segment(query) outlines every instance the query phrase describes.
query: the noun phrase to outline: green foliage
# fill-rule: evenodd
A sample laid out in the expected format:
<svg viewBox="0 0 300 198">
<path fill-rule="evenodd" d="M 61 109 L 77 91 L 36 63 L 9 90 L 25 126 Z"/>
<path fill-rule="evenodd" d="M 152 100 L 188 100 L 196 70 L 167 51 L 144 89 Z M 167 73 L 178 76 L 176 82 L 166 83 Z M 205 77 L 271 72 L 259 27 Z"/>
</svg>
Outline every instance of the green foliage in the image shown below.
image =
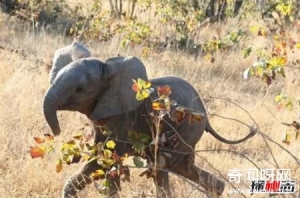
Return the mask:
<svg viewBox="0 0 300 198">
<path fill-rule="evenodd" d="M 214 62 L 214 54 L 221 51 L 225 52 L 233 49 L 238 46 L 240 41 L 246 34 L 246 32 L 240 29 L 236 31 L 228 32 L 223 38 L 217 39 L 215 36 L 213 39 L 206 41 L 203 45 L 203 53 L 206 54 L 204 59 L 210 62 Z"/>
<path fill-rule="evenodd" d="M 140 157 L 136 157 L 136 155 L 133 159 L 133 161 L 136 167 L 141 168 L 145 167 L 144 166 L 144 163 L 141 159 Z"/>
<path fill-rule="evenodd" d="M 279 28 L 271 31 L 265 27 L 253 26 L 249 29 L 255 36 L 269 38 L 270 44 L 259 49 L 255 50 L 256 55 L 256 59 L 252 65 L 244 71 L 243 79 L 248 79 L 252 77 L 260 78 L 268 85 L 275 81 L 277 76 L 286 77 L 285 70 L 289 64 L 288 59 L 289 51 L 293 51 L 294 49 L 299 47 L 299 41 L 295 41 L 288 32 L 284 30 Z M 298 104 L 299 106 L 299 101 L 293 97 L 281 93 L 275 96 L 275 101 L 278 110 L 284 110 L 293 111 Z M 291 133 L 285 132 L 282 142 L 288 145 L 292 142 Z M 244 58 L 247 58 L 253 50 L 252 46 L 244 49 L 243 54 Z M 285 16 L 289 16 L 291 13 L 290 6 L 284 7 L 279 8 L 283 11 Z M 288 126 L 292 126 L 296 128 L 296 141 L 299 135 L 299 126 L 295 120 L 292 124 L 288 124 Z M 297 60 L 292 63 L 295 67 L 299 67 L 299 60 Z M 282 1 L 276 5 L 276 9 L 279 9 L 278 6 L 283 6 Z"/>
<path fill-rule="evenodd" d="M 150 37 L 152 33 L 152 31 L 147 23 L 139 22 L 138 21 L 129 19 L 127 25 L 123 26 L 119 29 L 119 33 L 124 36 L 121 42 L 121 46 L 124 47 L 128 46 L 129 45 L 139 45 L 144 44 L 144 46 L 149 39 L 150 41 Z"/>
<path fill-rule="evenodd" d="M 295 99 L 289 96 L 283 94 L 279 94 L 275 96 L 275 102 L 277 103 L 277 107 L 279 110 L 282 109 L 286 109 L 290 111 L 294 109 L 294 107 Z"/>
<path fill-rule="evenodd" d="M 282 75 L 280 76 L 285 77 L 285 67 L 288 63 L 288 59 L 287 50 L 289 49 L 291 50 L 297 47 L 296 42 L 291 37 L 291 36 L 283 31 L 279 31 L 272 35 L 271 34 L 271 39 L 273 45 L 265 47 L 261 49 L 256 49 L 256 56 L 257 58 L 253 65 L 246 69 L 244 73 L 244 79 L 247 79 L 253 76 L 261 78 L 268 86 L 275 80 L 277 75 Z M 267 36 L 268 34 L 266 30 L 260 27 L 251 27 L 250 30 L 259 36 Z"/>
<path fill-rule="evenodd" d="M 151 142 L 151 138 L 147 135 L 142 133 L 139 133 L 135 131 L 128 131 L 128 137 L 129 139 L 132 143 L 132 147 L 134 150 L 134 151 L 138 153 L 142 156 L 144 156 L 145 152 L 145 149 L 147 145 Z"/>
</svg>

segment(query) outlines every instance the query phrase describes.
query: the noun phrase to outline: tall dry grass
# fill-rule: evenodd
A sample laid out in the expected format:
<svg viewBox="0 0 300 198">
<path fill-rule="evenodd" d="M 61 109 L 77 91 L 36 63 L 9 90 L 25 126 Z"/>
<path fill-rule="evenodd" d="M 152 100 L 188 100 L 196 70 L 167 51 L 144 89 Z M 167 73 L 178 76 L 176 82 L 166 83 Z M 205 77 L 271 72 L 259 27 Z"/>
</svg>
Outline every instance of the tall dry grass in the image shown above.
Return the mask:
<svg viewBox="0 0 300 198">
<path fill-rule="evenodd" d="M 0 122 L 0 197 L 34 197 L 38 198 L 59 197 L 63 185 L 67 178 L 80 168 L 84 164 L 76 164 L 66 168 L 59 174 L 55 174 L 55 160 L 59 157 L 57 153 L 47 156 L 43 159 L 31 159 L 28 153 L 28 148 L 34 143 L 32 138 L 50 132 L 42 113 L 42 102 L 44 94 L 49 86 L 47 68 L 50 63 L 54 50 L 71 42 L 71 40 L 58 35 L 50 35 L 42 33 L 38 35 L 33 33 L 30 27 L 24 31 L 16 31 L 11 27 L 18 25 L 14 22 L 10 22 L 9 27 L 6 23 L 0 27 L 0 43 L 5 49 L 0 49 L 0 101 L 1 105 Z M 283 132 L 288 129 L 279 123 L 283 121 L 292 121 L 298 117 L 297 109 L 293 111 L 277 111 L 274 101 L 274 93 L 283 92 L 299 97 L 299 81 L 292 81 L 300 74 L 296 71 L 288 70 L 286 79 L 279 79 L 268 88 L 260 81 L 256 79 L 245 81 L 241 78 L 243 70 L 251 64 L 254 58 L 241 59 L 241 49 L 237 49 L 228 53 L 221 53 L 217 55 L 214 63 L 208 63 L 201 59 L 197 61 L 183 53 L 167 51 L 153 56 L 143 60 L 147 68 L 150 77 L 173 75 L 184 78 L 195 86 L 204 100 L 209 113 L 237 119 L 250 125 L 254 124 L 247 112 L 252 116 L 262 132 L 270 137 L 294 155 L 300 158 L 299 149 L 299 140 L 293 142 L 288 146 L 281 143 Z M 271 142 L 265 141 L 259 133 L 247 142 L 232 146 L 221 143 L 208 134 L 204 134 L 202 140 L 197 144 L 196 150 L 219 149 L 230 149 L 248 157 L 263 169 L 275 168 L 276 163 L 282 168 L 291 169 L 293 179 L 297 180 L 297 190 L 300 190 L 300 170 L 299 166 L 286 151 Z M 244 171 L 255 167 L 252 163 L 238 155 L 219 151 L 211 152 L 206 151 L 197 153 L 196 163 L 199 167 L 212 172 L 220 178 L 227 179 L 228 170 L 236 168 Z M 122 197 L 151 197 L 155 195 L 154 183 L 138 176 L 141 170 L 137 169 L 131 169 L 131 183 L 122 183 Z M 210 121 L 213 127 L 223 136 L 229 139 L 239 139 L 247 134 L 248 128 L 239 123 L 216 116 L 210 116 Z M 95 43 L 90 41 L 86 43 L 95 56 L 103 60 L 116 54 L 141 56 L 141 52 L 138 48 L 131 50 L 119 49 L 117 39 L 107 43 Z M 59 112 L 59 118 L 63 134 L 57 140 L 69 139 L 71 134 L 78 131 L 87 120 L 77 112 Z M 175 197 L 205 197 L 184 180 L 171 174 L 171 188 Z M 231 23 L 223 25 L 213 25 L 201 31 L 203 38 L 224 33 L 233 27 Z M 79 197 L 101 197 L 93 186 L 89 187 L 80 193 Z M 250 38 L 242 44 L 257 46 L 267 41 L 262 39 L 254 41 Z M 241 197 L 241 195 L 229 195 L 230 183 L 227 182 L 227 186 L 222 197 Z M 226 98 L 243 107 L 246 112 L 232 103 L 217 99 L 217 97 Z M 249 189 L 248 184 L 243 183 L 237 187 Z M 300 56 L 297 50 L 292 56 Z"/>
</svg>

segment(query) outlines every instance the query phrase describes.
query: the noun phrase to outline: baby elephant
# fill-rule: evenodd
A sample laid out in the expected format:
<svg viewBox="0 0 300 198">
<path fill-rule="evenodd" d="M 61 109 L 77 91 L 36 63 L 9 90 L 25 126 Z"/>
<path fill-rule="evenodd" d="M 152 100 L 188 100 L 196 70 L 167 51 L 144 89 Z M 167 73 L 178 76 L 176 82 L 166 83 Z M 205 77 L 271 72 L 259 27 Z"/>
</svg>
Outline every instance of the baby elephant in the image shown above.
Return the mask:
<svg viewBox="0 0 300 198">
<path fill-rule="evenodd" d="M 86 58 L 91 56 L 91 52 L 85 47 L 79 43 L 75 41 L 70 45 L 62 48 L 61 48 L 55 51 L 53 61 L 52 68 L 51 68 L 49 80 L 50 80 L 50 84 L 52 84 L 55 78 L 58 73 L 63 67 L 67 65 L 73 61 L 83 58 Z"/>
<path fill-rule="evenodd" d="M 59 135 L 61 131 L 57 115 L 57 111 L 67 110 L 79 112 L 85 115 L 95 123 L 99 123 L 100 126 L 105 126 L 111 133 L 110 138 L 116 139 L 117 144 L 116 149 L 118 155 L 123 156 L 127 147 L 125 142 L 129 142 L 128 131 L 135 131 L 139 133 L 143 133 L 151 137 L 153 133 L 159 133 L 166 136 L 168 144 L 160 145 L 159 148 L 166 157 L 162 167 L 168 171 L 158 170 L 154 181 L 157 187 L 158 194 L 163 197 L 171 196 L 169 183 L 168 172 L 173 172 L 201 185 L 206 191 L 216 196 L 220 196 L 224 192 L 225 183 L 214 176 L 195 165 L 195 147 L 205 131 L 209 132 L 213 136 L 220 141 L 229 144 L 236 144 L 244 141 L 255 135 L 255 131 L 251 131 L 247 136 L 239 140 L 228 140 L 220 136 L 212 127 L 209 122 L 204 105 L 199 95 L 194 87 L 186 81 L 177 77 L 171 76 L 149 79 L 154 91 L 149 98 L 141 101 L 136 99 L 136 94 L 132 89 L 133 79 L 141 79 L 148 81 L 146 69 L 141 60 L 135 57 L 124 57 L 120 56 L 108 59 L 104 62 L 95 58 L 86 58 L 74 61 L 63 68 L 59 73 L 45 95 L 43 105 L 43 110 L 45 118 L 54 135 Z M 170 95 L 171 99 L 176 101 L 176 106 L 182 106 L 187 109 L 191 109 L 202 115 L 201 119 L 191 122 L 190 116 L 183 116 L 183 119 L 177 121 L 164 116 L 159 130 L 156 130 L 156 118 L 152 115 L 153 111 L 152 100 L 158 98 L 158 89 L 168 85 L 172 91 Z M 85 165 L 79 173 L 72 176 L 66 183 L 63 190 L 63 198 L 75 197 L 78 191 L 83 189 L 87 184 L 91 183 L 90 174 L 101 168 L 95 159 Z M 120 188 L 120 177 L 115 180 L 110 181 L 110 197 L 116 197 Z M 104 137 L 100 129 L 95 135 L 95 143 L 98 143 Z M 175 134 L 178 138 L 176 145 L 172 144 L 174 138 L 167 134 Z"/>
</svg>

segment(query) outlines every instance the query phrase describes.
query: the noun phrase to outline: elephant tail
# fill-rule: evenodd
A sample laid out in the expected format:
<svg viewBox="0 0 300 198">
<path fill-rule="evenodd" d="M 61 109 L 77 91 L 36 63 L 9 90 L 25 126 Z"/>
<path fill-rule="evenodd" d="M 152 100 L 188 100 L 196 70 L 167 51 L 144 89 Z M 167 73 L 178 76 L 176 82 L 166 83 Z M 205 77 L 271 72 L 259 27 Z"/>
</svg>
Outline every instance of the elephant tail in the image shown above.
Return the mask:
<svg viewBox="0 0 300 198">
<path fill-rule="evenodd" d="M 229 144 L 237 144 L 242 142 L 245 141 L 250 138 L 256 134 L 257 130 L 253 128 L 250 128 L 250 130 L 249 134 L 245 137 L 239 140 L 228 140 L 219 135 L 219 134 L 213 129 L 208 120 L 207 121 L 206 125 L 205 130 L 208 132 L 214 137 L 218 140 L 224 143 Z"/>
</svg>

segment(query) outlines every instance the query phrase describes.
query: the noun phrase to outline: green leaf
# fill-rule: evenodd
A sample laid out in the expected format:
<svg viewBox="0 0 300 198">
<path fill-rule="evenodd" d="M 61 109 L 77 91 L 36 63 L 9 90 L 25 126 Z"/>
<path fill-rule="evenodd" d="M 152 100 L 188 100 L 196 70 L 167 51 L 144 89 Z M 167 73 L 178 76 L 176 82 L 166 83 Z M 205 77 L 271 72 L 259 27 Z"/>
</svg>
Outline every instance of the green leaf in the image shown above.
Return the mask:
<svg viewBox="0 0 300 198">
<path fill-rule="evenodd" d="M 108 180 L 106 179 L 105 179 L 102 184 L 103 186 L 104 187 L 109 188 L 110 184 Z"/>
<path fill-rule="evenodd" d="M 140 134 L 139 137 L 139 141 L 143 143 L 148 143 L 150 139 L 150 137 L 148 135 L 144 134 Z"/>
<path fill-rule="evenodd" d="M 250 47 L 243 50 L 243 57 L 244 59 L 248 57 L 251 53 L 252 51 L 252 47 Z"/>
<path fill-rule="evenodd" d="M 51 154 L 52 152 L 53 154 L 55 150 L 53 145 L 51 145 L 46 148 L 46 153 Z"/>
<path fill-rule="evenodd" d="M 258 76 L 263 76 L 264 72 L 263 66 L 258 66 L 256 69 L 255 75 L 256 74 Z"/>
<path fill-rule="evenodd" d="M 277 103 L 281 101 L 283 96 L 281 95 L 283 94 L 279 94 L 275 96 L 275 102 L 277 102 Z"/>
<path fill-rule="evenodd" d="M 143 143 L 139 141 L 138 142 L 134 142 L 133 144 L 133 148 L 136 152 L 141 153 L 144 151 L 144 143 Z"/>
<path fill-rule="evenodd" d="M 136 167 L 140 168 L 144 167 L 144 163 L 141 159 L 140 157 L 135 157 L 137 156 L 133 157 L 133 161 Z"/>
<path fill-rule="evenodd" d="M 90 174 L 92 175 L 89 175 L 93 178 L 97 178 L 105 175 L 105 172 L 103 170 L 99 169 L 94 172 Z"/>
<path fill-rule="evenodd" d="M 109 157 L 112 155 L 112 151 L 108 150 L 109 149 L 104 149 L 103 152 L 104 152 L 104 156 Z"/>
<path fill-rule="evenodd" d="M 116 143 L 112 140 L 110 140 L 106 142 L 106 147 L 110 149 L 114 149 L 116 145 Z"/>
<path fill-rule="evenodd" d="M 252 26 L 249 28 L 251 32 L 255 33 L 258 32 L 261 27 L 257 26 Z"/>
</svg>

